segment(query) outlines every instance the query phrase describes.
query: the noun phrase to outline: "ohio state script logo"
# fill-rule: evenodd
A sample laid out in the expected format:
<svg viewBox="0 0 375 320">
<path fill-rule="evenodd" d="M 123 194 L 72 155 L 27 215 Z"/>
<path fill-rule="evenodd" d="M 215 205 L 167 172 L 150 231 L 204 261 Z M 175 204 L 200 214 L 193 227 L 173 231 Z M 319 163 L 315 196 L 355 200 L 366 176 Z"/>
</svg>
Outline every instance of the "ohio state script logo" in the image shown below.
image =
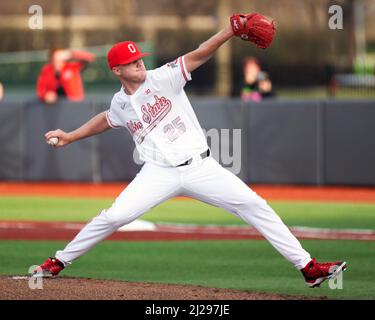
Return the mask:
<svg viewBox="0 0 375 320">
<path fill-rule="evenodd" d="M 154 95 L 155 103 L 153 104 L 147 103 L 146 105 L 142 105 L 141 109 L 142 113 L 142 118 L 144 122 L 148 124 L 148 125 L 139 135 L 136 140 L 138 143 L 142 143 L 147 135 L 149 133 L 157 126 L 164 117 L 168 114 L 172 107 L 171 101 L 163 96 L 159 98 L 157 95 Z"/>
<path fill-rule="evenodd" d="M 151 121 L 158 117 L 162 114 L 166 114 L 171 110 L 172 104 L 170 100 L 165 98 L 164 96 L 160 98 L 156 95 L 154 96 L 155 100 L 155 102 L 152 106 L 149 102 L 147 105 L 142 105 L 141 110 L 143 114 L 142 119 L 143 117 L 143 121 L 150 125 Z"/>
<path fill-rule="evenodd" d="M 141 122 L 137 121 L 129 121 L 128 123 L 127 121 L 127 126 L 132 134 L 133 134 L 137 131 L 144 128 L 143 127 L 143 126 Z"/>
</svg>

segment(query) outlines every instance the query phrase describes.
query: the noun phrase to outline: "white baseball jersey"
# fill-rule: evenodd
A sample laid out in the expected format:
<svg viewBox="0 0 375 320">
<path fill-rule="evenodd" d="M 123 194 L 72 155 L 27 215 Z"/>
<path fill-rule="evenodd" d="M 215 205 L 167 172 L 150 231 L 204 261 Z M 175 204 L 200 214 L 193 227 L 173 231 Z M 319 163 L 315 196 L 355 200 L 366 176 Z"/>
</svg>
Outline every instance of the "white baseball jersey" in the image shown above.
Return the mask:
<svg viewBox="0 0 375 320">
<path fill-rule="evenodd" d="M 141 160 L 162 166 L 176 166 L 184 162 L 193 156 L 202 153 L 208 149 L 207 141 L 193 109 L 184 90 L 185 84 L 191 79 L 191 75 L 186 69 L 184 62 L 184 57 L 180 57 L 174 61 L 156 69 L 148 71 L 145 81 L 133 95 L 127 95 L 122 88 L 113 97 L 110 108 L 106 114 L 109 125 L 113 128 L 126 127 L 132 136 L 140 156 Z"/>
</svg>

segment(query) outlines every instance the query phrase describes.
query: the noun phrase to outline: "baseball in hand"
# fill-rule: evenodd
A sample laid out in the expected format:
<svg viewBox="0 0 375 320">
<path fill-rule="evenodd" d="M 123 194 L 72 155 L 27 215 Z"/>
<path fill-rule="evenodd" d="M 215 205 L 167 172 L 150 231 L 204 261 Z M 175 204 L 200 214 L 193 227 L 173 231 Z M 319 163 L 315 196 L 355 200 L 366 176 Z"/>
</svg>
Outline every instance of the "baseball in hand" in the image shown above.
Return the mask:
<svg viewBox="0 0 375 320">
<path fill-rule="evenodd" d="M 48 142 L 49 145 L 53 146 L 57 145 L 59 140 L 58 139 L 57 137 L 53 137 L 49 139 Z"/>
</svg>

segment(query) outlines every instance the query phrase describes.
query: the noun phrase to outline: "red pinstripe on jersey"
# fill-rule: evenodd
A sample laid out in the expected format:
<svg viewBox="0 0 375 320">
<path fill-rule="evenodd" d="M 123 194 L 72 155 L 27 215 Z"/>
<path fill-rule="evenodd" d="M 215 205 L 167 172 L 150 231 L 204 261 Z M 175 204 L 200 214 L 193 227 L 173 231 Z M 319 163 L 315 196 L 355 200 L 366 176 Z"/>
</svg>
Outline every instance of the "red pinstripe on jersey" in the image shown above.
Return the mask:
<svg viewBox="0 0 375 320">
<path fill-rule="evenodd" d="M 119 126 L 117 126 L 112 123 L 108 115 L 109 111 L 108 111 L 105 113 L 107 122 L 108 123 L 110 127 L 116 129 L 121 127 Z"/>
<path fill-rule="evenodd" d="M 186 82 L 188 82 L 188 78 L 186 73 L 187 73 L 185 69 L 185 65 L 184 65 L 182 57 L 180 57 L 179 60 L 180 65 L 182 72 L 183 75 Z"/>
</svg>

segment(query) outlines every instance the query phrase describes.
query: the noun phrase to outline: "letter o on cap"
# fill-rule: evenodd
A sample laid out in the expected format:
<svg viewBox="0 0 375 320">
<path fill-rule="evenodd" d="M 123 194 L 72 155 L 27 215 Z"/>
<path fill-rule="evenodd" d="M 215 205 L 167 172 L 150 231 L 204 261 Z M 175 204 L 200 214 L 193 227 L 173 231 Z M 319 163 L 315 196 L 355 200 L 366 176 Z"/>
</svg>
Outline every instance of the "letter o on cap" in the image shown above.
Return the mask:
<svg viewBox="0 0 375 320">
<path fill-rule="evenodd" d="M 136 50 L 133 44 L 128 44 L 128 48 L 131 53 L 135 53 L 136 51 Z"/>
</svg>

